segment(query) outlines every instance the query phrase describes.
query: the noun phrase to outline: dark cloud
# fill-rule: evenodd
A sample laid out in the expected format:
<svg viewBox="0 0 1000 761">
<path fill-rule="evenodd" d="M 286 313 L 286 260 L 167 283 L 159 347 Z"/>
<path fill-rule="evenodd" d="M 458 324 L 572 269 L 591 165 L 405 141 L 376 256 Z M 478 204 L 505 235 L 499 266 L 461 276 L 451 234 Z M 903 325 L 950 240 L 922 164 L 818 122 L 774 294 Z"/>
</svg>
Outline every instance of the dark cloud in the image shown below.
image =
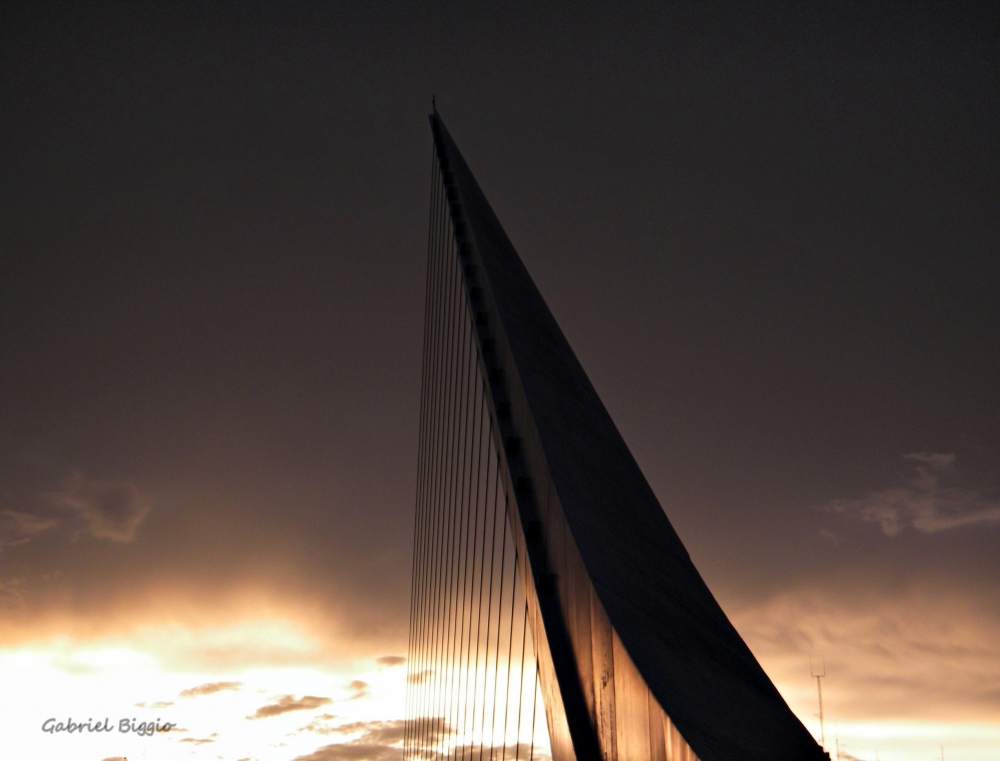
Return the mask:
<svg viewBox="0 0 1000 761">
<path fill-rule="evenodd" d="M 995 524 L 1000 522 L 1000 497 L 995 492 L 970 489 L 944 484 L 955 472 L 956 454 L 913 453 L 902 456 L 906 459 L 920 463 L 915 469 L 916 475 L 907 486 L 872 492 L 863 498 L 851 500 L 834 500 L 826 506 L 826 510 L 858 518 L 863 521 L 879 524 L 885 536 L 895 536 L 908 527 L 927 534 L 975 524 Z"/>
<path fill-rule="evenodd" d="M 408 725 L 407 721 L 402 720 L 384 721 L 352 722 L 323 730 L 321 734 L 358 734 L 356 738 L 350 742 L 326 745 L 306 756 L 300 757 L 294 761 L 397 761 L 402 758 L 402 745 Z M 436 742 L 451 731 L 443 731 L 447 726 L 442 718 L 438 720 L 428 720 L 427 725 L 430 731 L 424 735 L 431 743 Z"/>
<path fill-rule="evenodd" d="M 406 729 L 406 722 L 402 720 L 397 721 L 372 722 L 370 726 L 365 729 L 361 739 L 366 742 L 372 743 L 391 744 L 402 743 Z"/>
<path fill-rule="evenodd" d="M 424 717 L 416 720 L 410 720 L 411 727 L 416 723 L 420 730 L 414 734 L 426 747 L 432 747 L 440 743 L 446 736 L 455 734 L 455 728 L 448 724 L 447 720 L 443 717 Z"/>
<path fill-rule="evenodd" d="M 51 504 L 75 512 L 84 522 L 91 536 L 119 542 L 129 542 L 134 539 L 139 526 L 146 517 L 150 509 L 148 499 L 140 493 L 135 485 L 127 481 L 91 479 L 79 471 L 74 473 L 66 487 L 58 491 L 45 493 L 43 497 Z"/>
<path fill-rule="evenodd" d="M 433 670 L 425 669 L 407 676 L 407 681 L 412 684 L 420 684 L 426 681 L 433 674 Z"/>
<path fill-rule="evenodd" d="M 358 742 L 373 744 L 394 744 L 402 742 L 407 725 L 406 720 L 394 720 L 392 721 L 380 721 L 352 722 L 331 728 L 332 732 L 343 734 L 359 734 Z M 439 736 L 444 735 L 433 731 L 438 726 L 438 722 L 432 722 L 432 734 Z"/>
<path fill-rule="evenodd" d="M 433 673 L 433 670 L 425 669 L 407 676 L 407 681 L 412 684 L 420 684 L 427 680 Z"/>
<path fill-rule="evenodd" d="M 354 680 L 348 685 L 348 689 L 354 692 L 350 699 L 359 699 L 365 697 L 369 694 L 369 684 L 361 680 Z"/>
<path fill-rule="evenodd" d="M 403 757 L 403 751 L 401 747 L 374 744 L 358 743 L 345 743 L 324 746 L 307 755 L 296 757 L 295 761 L 400 761 Z"/>
<path fill-rule="evenodd" d="M 222 691 L 231 690 L 239 690 L 242 686 L 242 682 L 224 681 L 222 682 L 216 682 L 208 683 L 184 690 L 178 695 L 181 697 L 193 697 L 212 694 Z"/>
<path fill-rule="evenodd" d="M 271 717 L 294 711 L 315 709 L 320 706 L 332 703 L 331 698 L 312 696 L 304 696 L 298 699 L 291 695 L 281 696 L 276 702 L 258 708 L 254 715 L 246 718 L 251 719 L 258 719 Z"/>
<path fill-rule="evenodd" d="M 336 717 L 325 714 L 299 730 L 327 734 L 358 735 L 352 742 L 366 744 L 382 744 L 391 745 L 401 743 L 407 730 L 414 722 L 410 720 L 370 721 L 351 722 L 334 726 L 318 721 L 320 719 L 331 720 Z M 428 747 L 435 745 L 448 735 L 455 733 L 443 717 L 433 718 L 422 717 L 419 721 L 421 738 Z"/>
<path fill-rule="evenodd" d="M 403 656 L 390 655 L 386 656 L 382 656 L 376 659 L 377 664 L 391 667 L 405 664 L 407 659 Z"/>
</svg>

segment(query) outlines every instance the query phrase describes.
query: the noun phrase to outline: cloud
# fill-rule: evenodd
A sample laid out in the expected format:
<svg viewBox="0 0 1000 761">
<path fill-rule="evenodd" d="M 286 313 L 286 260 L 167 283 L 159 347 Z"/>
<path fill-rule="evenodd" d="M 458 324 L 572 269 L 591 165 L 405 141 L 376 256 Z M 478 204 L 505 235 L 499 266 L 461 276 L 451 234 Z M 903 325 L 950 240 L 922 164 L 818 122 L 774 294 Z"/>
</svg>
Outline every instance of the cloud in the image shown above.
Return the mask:
<svg viewBox="0 0 1000 761">
<path fill-rule="evenodd" d="M 297 757 L 294 761 L 398 761 L 403 758 L 403 748 L 398 745 L 371 743 L 360 741 L 326 745 L 307 755 Z M 451 753 L 469 758 L 527 758 L 533 753 L 537 761 L 548 761 L 549 755 L 540 752 L 537 747 L 533 749 L 527 744 L 521 743 L 516 745 L 500 746 L 483 746 L 476 744 L 466 745 L 462 752 L 452 749 Z M 423 755 L 430 757 L 429 753 L 425 751 Z"/>
<path fill-rule="evenodd" d="M 342 734 L 348 734 L 361 733 L 357 741 L 365 743 L 394 744 L 401 743 L 404 737 L 407 722 L 402 720 L 353 722 L 332 728 L 332 731 Z"/>
<path fill-rule="evenodd" d="M 91 536 L 119 542 L 129 542 L 134 539 L 138 528 L 149 512 L 149 502 L 132 483 L 124 481 L 91 479 L 80 472 L 75 472 L 64 490 L 46 493 L 42 495 L 49 503 L 74 512 L 83 519 Z"/>
<path fill-rule="evenodd" d="M 408 722 L 403 720 L 383 721 L 353 722 L 329 729 L 322 733 L 359 734 L 357 738 L 349 742 L 326 745 L 306 756 L 300 757 L 294 761 L 400 761 L 403 757 L 402 745 Z"/>
<path fill-rule="evenodd" d="M 402 743 L 403 741 L 406 728 L 406 722 L 402 720 L 393 721 L 371 722 L 370 726 L 364 732 L 362 739 L 368 742 L 391 744 Z"/>
<path fill-rule="evenodd" d="M 36 535 L 52 529 L 58 524 L 58 520 L 51 518 L 43 518 L 29 513 L 17 511 L 10 509 L 5 509 L 0 512 L 0 552 L 4 548 L 28 543 Z"/>
<path fill-rule="evenodd" d="M 362 698 L 368 696 L 369 684 L 360 680 L 354 680 L 348 685 L 348 689 L 352 690 L 356 694 L 352 695 L 349 699 L 353 700 Z"/>
<path fill-rule="evenodd" d="M 426 669 L 413 674 L 408 674 L 407 681 L 412 684 L 420 684 L 424 682 L 433 674 L 432 670 Z"/>
<path fill-rule="evenodd" d="M 156 651 L 158 660 L 179 669 L 196 667 L 206 673 L 230 674 L 252 667 L 298 666 L 324 663 L 330 656 L 330 645 L 310 629 L 311 622 L 296 610 L 285 616 L 282 611 L 270 616 L 263 612 L 274 604 L 268 596 L 249 593 L 244 600 L 232 605 L 229 622 L 223 623 L 210 621 L 209 625 L 193 626 L 170 625 L 147 630 L 147 646 Z M 171 602 L 177 609 L 188 605 L 188 601 L 177 596 Z M 188 608 L 192 617 L 205 615 L 195 604 Z"/>
<path fill-rule="evenodd" d="M 243 686 L 241 682 L 216 682 L 208 683 L 184 690 L 178 695 L 181 697 L 193 697 L 212 694 L 222 691 L 229 690 L 238 690 Z"/>
<path fill-rule="evenodd" d="M 884 534 L 891 537 L 910 527 L 927 534 L 962 526 L 1000 522 L 1000 497 L 993 493 L 945 485 L 944 481 L 954 476 L 956 456 L 952 454 L 911 453 L 902 456 L 906 459 L 919 463 L 915 468 L 915 475 L 908 486 L 892 488 L 870 493 L 862 499 L 834 500 L 822 509 L 858 518 L 865 522 L 879 524 Z"/>
<path fill-rule="evenodd" d="M 358 740 L 351 742 L 326 745 L 305 756 L 299 756 L 293 761 L 398 761 L 403 758 L 403 749 L 400 744 L 372 743 Z M 547 761 L 551 757 L 526 743 L 518 743 L 514 745 L 487 745 L 471 744 L 451 749 L 450 754 L 456 757 L 493 759 L 502 758 L 534 758 L 538 761 Z M 416 752 L 422 757 L 429 758 L 440 755 L 440 751 L 425 751 Z"/>
<path fill-rule="evenodd" d="M 748 607 L 731 611 L 731 620 L 792 708 L 808 724 L 816 710 L 816 682 L 809 678 L 811 657 L 816 664 L 825 659 L 827 677 L 823 683 L 824 703 L 830 717 L 844 721 L 898 720 L 903 721 L 992 721 L 1000 711 L 1000 609 L 968 591 L 925 583 L 902 589 L 876 591 L 853 582 L 838 588 L 792 589 Z"/>
<path fill-rule="evenodd" d="M 359 721 L 333 726 L 322 724 L 315 720 L 299 731 L 312 731 L 323 734 L 359 735 L 351 742 L 371 744 L 395 744 L 402 743 L 407 729 L 416 723 L 420 723 L 420 736 L 428 746 L 435 745 L 446 736 L 454 733 L 443 717 L 423 717 L 417 720 Z M 316 719 L 334 719 L 333 715 L 325 714 Z"/>
<path fill-rule="evenodd" d="M 294 761 L 400 761 L 403 757 L 403 749 L 399 747 L 375 744 L 355 743 L 343 743 L 324 746 L 307 755 L 297 757 Z"/>
<path fill-rule="evenodd" d="M 835 546 L 839 546 L 843 541 L 842 537 L 833 532 L 826 529 L 821 529 L 820 534 L 821 536 Z"/>
<path fill-rule="evenodd" d="M 145 702 L 140 702 L 135 704 L 136 707 L 153 709 L 170 707 L 174 705 L 174 703 L 170 701 L 157 701 L 159 702 L 154 702 L 147 705 Z"/>
<path fill-rule="evenodd" d="M 298 730 L 300 732 L 313 732 L 319 734 L 327 735 L 340 732 L 340 727 L 336 727 L 330 726 L 329 722 L 337 718 L 335 715 L 325 713 L 314 717 L 312 721 Z"/>
<path fill-rule="evenodd" d="M 406 658 L 402 656 L 388 655 L 390 656 L 383 656 L 376 659 L 377 664 L 390 667 L 402 665 L 406 662 Z"/>
<path fill-rule="evenodd" d="M 468 759 L 488 759 L 492 760 L 499 759 L 526 759 L 531 758 L 535 761 L 551 761 L 551 757 L 538 747 L 527 743 L 518 743 L 510 745 L 486 745 L 474 744 L 466 746 L 461 755 Z"/>
<path fill-rule="evenodd" d="M 455 729 L 449 725 L 444 717 L 422 717 L 415 720 L 410 720 L 414 733 L 415 742 L 420 741 L 424 747 L 432 747 L 438 744 L 447 736 L 455 733 Z"/>
<path fill-rule="evenodd" d="M 6 609 L 21 608 L 25 607 L 24 596 L 25 598 L 24 579 L 10 578 L 8 579 L 0 579 L 0 610 Z"/>
<path fill-rule="evenodd" d="M 183 738 L 178 742 L 185 743 L 191 743 L 199 746 L 205 744 L 214 743 L 215 740 L 208 738 Z"/>
<path fill-rule="evenodd" d="M 258 719 L 272 717 L 293 711 L 314 709 L 332 702 L 330 698 L 313 696 L 304 696 L 298 699 L 291 695 L 281 696 L 276 702 L 258 708 L 254 715 L 246 718 L 251 719 Z"/>
</svg>

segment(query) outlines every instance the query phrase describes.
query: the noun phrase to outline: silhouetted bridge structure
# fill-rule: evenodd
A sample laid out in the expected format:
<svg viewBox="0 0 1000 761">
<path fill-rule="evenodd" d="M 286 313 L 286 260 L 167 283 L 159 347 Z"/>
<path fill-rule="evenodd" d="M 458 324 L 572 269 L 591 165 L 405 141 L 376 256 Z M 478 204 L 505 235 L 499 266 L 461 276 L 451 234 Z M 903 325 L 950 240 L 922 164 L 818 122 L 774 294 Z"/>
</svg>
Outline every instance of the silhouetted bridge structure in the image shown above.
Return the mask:
<svg viewBox="0 0 1000 761">
<path fill-rule="evenodd" d="M 430 119 L 434 143 L 408 670 L 406 759 L 528 761 L 546 756 L 558 761 L 821 761 L 829 758 L 788 707 L 707 588 L 435 110 Z"/>
</svg>

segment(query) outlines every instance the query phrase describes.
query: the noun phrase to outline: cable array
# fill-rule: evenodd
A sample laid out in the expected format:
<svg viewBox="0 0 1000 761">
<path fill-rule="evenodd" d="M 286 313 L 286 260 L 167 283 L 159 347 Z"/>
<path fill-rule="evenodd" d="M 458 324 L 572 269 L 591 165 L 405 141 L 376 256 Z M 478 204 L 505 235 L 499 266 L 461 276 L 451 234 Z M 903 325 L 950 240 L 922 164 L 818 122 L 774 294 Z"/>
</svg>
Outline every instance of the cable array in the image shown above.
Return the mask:
<svg viewBox="0 0 1000 761">
<path fill-rule="evenodd" d="M 427 276 L 407 683 L 405 758 L 457 761 L 532 761 L 549 758 L 548 734 L 523 584 L 517 569 L 516 548 L 507 511 L 512 508 L 489 406 L 488 394 L 445 181 L 436 155 L 433 162 Z"/>
</svg>

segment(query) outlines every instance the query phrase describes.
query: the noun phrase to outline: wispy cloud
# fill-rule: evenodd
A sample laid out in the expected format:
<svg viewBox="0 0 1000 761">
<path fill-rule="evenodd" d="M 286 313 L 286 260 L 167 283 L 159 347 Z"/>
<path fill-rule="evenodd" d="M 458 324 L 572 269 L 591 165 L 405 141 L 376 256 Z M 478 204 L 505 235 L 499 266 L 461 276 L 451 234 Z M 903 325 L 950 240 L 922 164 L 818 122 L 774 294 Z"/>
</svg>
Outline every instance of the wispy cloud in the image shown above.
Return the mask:
<svg viewBox="0 0 1000 761">
<path fill-rule="evenodd" d="M 241 682 L 225 681 L 204 684 L 184 690 L 178 695 L 181 697 L 193 697 L 217 693 L 221 691 L 234 690 L 238 690 L 243 686 Z"/>
<path fill-rule="evenodd" d="M 297 732 L 313 732 L 319 734 L 327 735 L 340 732 L 341 728 L 337 726 L 333 726 L 329 723 L 336 719 L 336 716 L 328 713 L 324 713 L 314 717 L 310 723 L 300 728 Z"/>
<path fill-rule="evenodd" d="M 390 667 L 402 665 L 406 662 L 406 658 L 402 656 L 392 655 L 383 656 L 376 659 L 377 664 Z"/>
<path fill-rule="evenodd" d="M 10 509 L 5 509 L 0 512 L 0 552 L 5 547 L 10 547 L 25 544 L 31 541 L 34 536 L 49 530 L 58 525 L 58 520 L 51 518 L 44 518 L 30 513 L 17 511 Z"/>
<path fill-rule="evenodd" d="M 824 509 L 858 518 L 862 521 L 879 524 L 885 536 L 895 536 L 909 526 L 926 534 L 968 525 L 1000 522 L 1000 497 L 993 492 L 968 489 L 946 483 L 955 475 L 956 454 L 912 453 L 902 457 L 917 463 L 914 476 L 907 486 L 893 488 L 872 492 L 860 499 L 836 500 L 826 505 Z"/>
<path fill-rule="evenodd" d="M 276 702 L 258 708 L 254 715 L 246 718 L 251 719 L 258 719 L 271 717 L 294 711 L 314 709 L 332 702 L 329 697 L 305 696 L 297 699 L 291 695 L 281 696 Z"/>
<path fill-rule="evenodd" d="M 811 659 L 825 658 L 827 678 L 823 685 L 824 702 L 831 716 L 844 720 L 992 720 L 1000 710 L 1000 614 L 989 602 L 946 586 L 919 585 L 902 590 L 877 591 L 852 582 L 841 587 L 794 589 L 730 614 L 735 626 L 799 717 L 811 717 L 816 708 L 816 683 L 809 678 Z"/>
<path fill-rule="evenodd" d="M 134 539 L 138 528 L 149 512 L 149 500 L 141 494 L 135 485 L 127 481 L 91 479 L 79 471 L 74 473 L 64 489 L 42 495 L 49 503 L 76 513 L 84 522 L 91 536 L 119 542 L 129 542 Z"/>
<path fill-rule="evenodd" d="M 0 579 L 0 610 L 5 609 L 24 608 L 25 604 L 24 599 L 25 595 L 24 580 L 16 578 L 11 578 L 7 579 Z"/>
</svg>

